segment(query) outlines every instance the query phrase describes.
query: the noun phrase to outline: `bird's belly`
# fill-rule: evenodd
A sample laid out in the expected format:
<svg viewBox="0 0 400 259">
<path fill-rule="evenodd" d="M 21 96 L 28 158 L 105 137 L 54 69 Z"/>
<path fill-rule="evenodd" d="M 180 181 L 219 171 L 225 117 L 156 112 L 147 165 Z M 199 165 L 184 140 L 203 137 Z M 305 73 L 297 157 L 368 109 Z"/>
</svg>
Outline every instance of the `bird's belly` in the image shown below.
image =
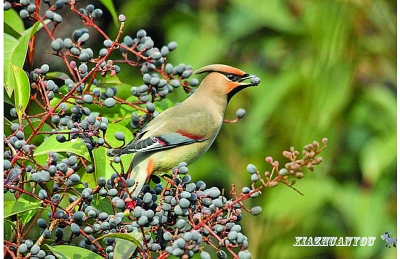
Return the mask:
<svg viewBox="0 0 400 259">
<path fill-rule="evenodd" d="M 154 166 L 154 173 L 171 173 L 172 168 L 176 167 L 180 162 L 185 162 L 188 164 L 190 164 L 196 160 L 201 156 L 208 150 L 210 145 L 204 142 L 198 142 L 193 144 L 177 147 L 170 150 L 166 150 L 160 151 L 155 153 L 154 156 L 156 156 L 154 160 L 157 161 Z"/>
</svg>

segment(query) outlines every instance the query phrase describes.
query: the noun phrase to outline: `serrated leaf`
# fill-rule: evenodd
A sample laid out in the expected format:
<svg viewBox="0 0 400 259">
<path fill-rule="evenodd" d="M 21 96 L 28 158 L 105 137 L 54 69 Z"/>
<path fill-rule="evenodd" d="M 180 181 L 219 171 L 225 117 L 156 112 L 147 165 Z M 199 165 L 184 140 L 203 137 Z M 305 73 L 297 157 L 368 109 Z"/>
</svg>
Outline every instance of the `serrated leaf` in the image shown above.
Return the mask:
<svg viewBox="0 0 400 259">
<path fill-rule="evenodd" d="M 103 257 L 91 251 L 77 246 L 62 245 L 52 246 L 46 245 L 48 248 L 57 258 L 62 259 L 84 258 L 97 259 L 103 259 Z"/>
<path fill-rule="evenodd" d="M 34 152 L 34 156 L 46 155 L 50 152 L 70 152 L 82 157 L 88 160 L 89 161 L 91 161 L 90 155 L 86 146 L 82 140 L 78 138 L 79 139 L 75 139 L 61 143 L 56 140 L 56 135 L 52 135 L 44 141 L 41 145 L 36 148 Z"/>
<path fill-rule="evenodd" d="M 12 72 L 14 81 L 15 101 L 15 105 L 19 119 L 21 120 L 27 106 L 29 102 L 30 96 L 30 86 L 28 77 L 25 72 L 21 67 L 17 66 L 11 64 L 12 68 Z"/>
</svg>

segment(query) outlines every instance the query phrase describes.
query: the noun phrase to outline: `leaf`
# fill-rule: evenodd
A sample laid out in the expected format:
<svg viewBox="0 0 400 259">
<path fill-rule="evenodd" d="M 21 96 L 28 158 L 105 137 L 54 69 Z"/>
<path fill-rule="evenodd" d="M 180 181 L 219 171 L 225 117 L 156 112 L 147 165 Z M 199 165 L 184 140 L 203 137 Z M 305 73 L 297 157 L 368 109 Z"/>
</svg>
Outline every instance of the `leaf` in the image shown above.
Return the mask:
<svg viewBox="0 0 400 259">
<path fill-rule="evenodd" d="M 82 157 L 89 161 L 91 161 L 90 155 L 84 143 L 81 139 L 75 139 L 61 143 L 56 140 L 56 135 L 53 135 L 48 138 L 39 146 L 35 149 L 34 155 L 35 157 L 41 155 L 46 155 L 50 152 L 70 152 Z"/>
<path fill-rule="evenodd" d="M 132 244 L 132 242 L 122 239 L 117 239 L 114 250 L 114 258 L 130 258 L 135 251 L 137 247 L 137 245 L 136 244 Z"/>
<path fill-rule="evenodd" d="M 133 232 L 135 233 L 114 233 L 103 236 L 97 239 L 101 239 L 107 237 L 112 237 L 117 238 L 115 247 L 114 252 L 114 258 L 130 258 L 138 246 L 141 246 L 140 242 L 142 238 L 142 234 L 138 232 Z"/>
<path fill-rule="evenodd" d="M 3 12 L 4 16 L 4 25 L 6 25 L 8 26 L 14 31 L 21 35 L 24 32 L 25 28 L 23 23 L 19 16 L 19 15 L 14 9 L 10 9 L 10 10 Z"/>
<path fill-rule="evenodd" d="M 360 166 L 364 177 L 371 185 L 375 186 L 377 182 L 385 171 L 391 164 L 395 164 L 396 158 L 396 149 L 397 137 L 395 131 L 392 135 L 385 137 L 375 137 L 368 140 L 360 152 Z"/>
<path fill-rule="evenodd" d="M 100 1 L 107 9 L 110 13 L 113 19 L 114 24 L 117 25 L 119 24 L 119 19 L 118 21 L 117 13 L 116 11 L 112 0 L 100 0 Z"/>
<path fill-rule="evenodd" d="M 95 167 L 95 178 L 104 177 L 105 177 L 107 169 L 107 164 L 109 164 L 109 159 L 107 156 L 107 149 L 103 147 L 99 147 L 99 148 L 93 150 L 93 153 L 92 151 L 94 162 L 93 160 Z"/>
<path fill-rule="evenodd" d="M 5 200 L 4 203 L 4 217 L 6 218 L 14 215 L 18 215 L 19 221 L 23 224 L 30 222 L 33 217 L 41 207 L 41 203 L 37 202 L 36 200 L 34 201 L 29 201 L 20 197 L 18 201 L 12 200 Z"/>
<path fill-rule="evenodd" d="M 98 84 L 99 87 L 108 86 L 121 85 L 122 83 L 116 75 L 113 76 L 107 75 L 105 77 L 101 79 L 101 80 Z"/>
<path fill-rule="evenodd" d="M 13 91 L 13 87 L 14 83 L 12 71 L 11 66 L 11 57 L 13 52 L 15 48 L 18 43 L 17 39 L 8 34 L 4 34 L 4 55 L 3 59 L 4 65 L 4 86 L 6 91 L 8 95 L 8 97 L 11 97 Z"/>
<path fill-rule="evenodd" d="M 90 174 L 84 173 L 81 180 L 83 182 L 87 182 L 89 186 L 89 187 L 94 188 L 97 184 L 97 179 L 100 177 L 105 177 L 107 171 L 109 166 L 106 165 L 111 163 L 109 162 L 110 158 L 108 158 L 106 154 L 108 150 L 104 147 L 99 147 L 97 148 L 92 150 L 93 162 L 93 163 L 95 170 L 93 173 Z"/>
<path fill-rule="evenodd" d="M 25 72 L 21 67 L 11 64 L 14 81 L 15 85 L 14 84 L 15 96 L 15 105 L 19 119 L 22 120 L 22 115 L 24 114 L 30 98 L 30 86 L 28 77 Z"/>
<path fill-rule="evenodd" d="M 46 75 L 46 79 L 57 79 L 65 81 L 65 80 L 70 78 L 67 74 L 62 72 L 56 71 L 54 72 L 48 72 Z"/>
<path fill-rule="evenodd" d="M 26 30 L 23 34 L 18 40 L 18 44 L 14 50 L 14 51 L 11 58 L 11 63 L 20 67 L 22 67 L 25 61 L 28 48 L 29 41 L 36 33 L 42 27 L 40 22 L 36 22 L 32 27 Z M 50 20 L 45 21 L 50 23 Z"/>
<path fill-rule="evenodd" d="M 4 54 L 4 85 L 7 93 L 10 98 L 15 87 L 13 79 L 12 68 L 11 64 L 22 68 L 25 61 L 27 51 L 28 47 L 29 41 L 32 37 L 41 27 L 41 23 L 37 21 L 37 23 L 27 30 L 25 30 L 22 36 L 17 40 L 13 37 L 5 33 Z"/>
<path fill-rule="evenodd" d="M 15 223 L 6 219 L 4 219 L 4 233 L 3 235 L 5 240 L 10 241 L 12 241 L 13 233 L 13 229 L 15 229 Z"/>
<path fill-rule="evenodd" d="M 103 259 L 103 257 L 89 250 L 76 246 L 62 245 L 50 246 L 46 244 L 48 248 L 57 258 L 62 259 L 82 258 L 93 259 Z"/>
<path fill-rule="evenodd" d="M 116 148 L 116 147 L 120 147 L 123 143 L 123 142 L 116 139 L 115 140 L 114 134 L 117 132 L 122 132 L 125 136 L 125 144 L 126 144 L 131 140 L 133 139 L 133 135 L 131 131 L 126 127 L 122 126 L 118 124 L 114 124 L 110 123 L 108 126 L 105 136 L 105 139 L 110 146 Z"/>
<path fill-rule="evenodd" d="M 40 207 L 40 203 L 38 202 L 30 202 L 23 199 L 19 199 L 18 201 L 12 200 L 14 201 L 4 201 L 4 217 L 6 218 L 15 215 L 25 212 L 39 209 Z"/>
<path fill-rule="evenodd" d="M 109 179 L 116 169 L 116 171 L 121 172 L 121 168 L 119 164 L 113 164 L 114 168 L 111 167 L 110 160 L 112 160 L 112 157 L 107 156 L 107 149 L 103 147 L 98 147 L 100 148 L 95 149 L 92 151 L 94 162 L 95 171 L 93 175 L 94 178 L 97 179 L 100 177 L 105 177 L 103 178 Z M 127 154 L 122 156 L 121 157 L 121 161 L 124 167 L 124 171 L 128 170 L 128 169 L 133 158 L 134 154 Z M 88 176 L 84 176 L 81 181 L 86 181 Z M 89 180 L 86 182 L 91 183 Z M 96 181 L 93 182 L 96 183 Z"/>
</svg>

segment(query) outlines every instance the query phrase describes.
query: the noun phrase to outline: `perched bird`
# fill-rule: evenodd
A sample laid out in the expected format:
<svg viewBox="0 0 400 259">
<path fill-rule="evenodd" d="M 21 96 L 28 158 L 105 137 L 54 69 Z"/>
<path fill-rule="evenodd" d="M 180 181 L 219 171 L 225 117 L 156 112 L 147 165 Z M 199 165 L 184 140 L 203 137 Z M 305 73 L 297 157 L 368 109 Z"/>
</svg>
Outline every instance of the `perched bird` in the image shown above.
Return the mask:
<svg viewBox="0 0 400 259">
<path fill-rule="evenodd" d="M 193 73 L 195 74 L 208 73 L 194 93 L 183 102 L 162 112 L 145 126 L 137 135 L 136 137 L 125 146 L 119 149 L 113 149 L 109 151 L 109 155 L 122 155 L 130 153 L 135 153 L 131 166 L 130 178 L 133 178 L 138 185 L 131 196 L 136 198 L 145 182 L 152 174 L 168 173 L 181 162 L 192 163 L 205 153 L 211 146 L 220 130 L 228 103 L 234 94 L 247 87 L 258 85 L 260 80 L 257 76 L 248 74 L 236 68 L 230 66 L 219 64 L 214 64 L 203 67 Z M 248 79 L 251 82 L 243 82 Z"/>
</svg>

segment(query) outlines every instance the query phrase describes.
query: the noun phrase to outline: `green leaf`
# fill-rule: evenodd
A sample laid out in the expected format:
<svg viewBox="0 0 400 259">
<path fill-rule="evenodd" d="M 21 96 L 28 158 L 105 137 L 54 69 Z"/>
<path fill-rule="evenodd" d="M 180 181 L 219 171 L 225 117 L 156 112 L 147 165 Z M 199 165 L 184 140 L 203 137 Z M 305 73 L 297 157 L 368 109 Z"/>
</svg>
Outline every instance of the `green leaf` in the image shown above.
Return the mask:
<svg viewBox="0 0 400 259">
<path fill-rule="evenodd" d="M 4 65 L 4 86 L 6 91 L 8 95 L 8 97 L 11 97 L 13 91 L 13 87 L 14 83 L 12 70 L 11 67 L 11 57 L 14 50 L 18 43 L 17 39 L 8 34 L 4 34 L 4 55 L 3 59 Z"/>
<path fill-rule="evenodd" d="M 12 29 L 12 30 L 21 35 L 24 32 L 25 28 L 23 23 L 19 15 L 14 9 L 10 9 L 10 10 L 3 12 L 4 16 L 4 22 L 5 28 L 6 30 L 6 25 Z"/>
<path fill-rule="evenodd" d="M 93 173 L 89 174 L 85 173 L 82 177 L 82 182 L 87 182 L 89 186 L 93 188 L 97 185 L 97 179 L 100 177 L 105 177 L 107 171 L 109 166 L 106 165 L 111 163 L 109 162 L 110 158 L 107 157 L 107 149 L 103 147 L 99 147 L 97 148 L 92 150 L 93 162 L 93 163 L 95 170 Z"/>
<path fill-rule="evenodd" d="M 36 22 L 32 27 L 26 30 L 23 34 L 18 40 L 19 42 L 15 49 L 11 58 L 11 63 L 18 66 L 22 67 L 25 61 L 27 55 L 26 54 L 28 49 L 29 41 L 37 32 L 42 27 L 40 22 Z M 45 21 L 50 23 L 50 20 Z"/>
<path fill-rule="evenodd" d="M 12 241 L 13 235 L 13 229 L 15 229 L 15 223 L 9 220 L 5 219 L 4 220 L 4 239 L 10 241 Z"/>
<path fill-rule="evenodd" d="M 134 252 L 136 250 L 137 246 L 136 244 L 132 244 L 132 242 L 122 239 L 118 239 L 116 242 L 114 250 L 114 258 L 130 258 Z"/>
<path fill-rule="evenodd" d="M 115 247 L 114 252 L 114 258 L 130 258 L 138 246 L 142 246 L 140 245 L 140 241 L 142 238 L 142 234 L 138 232 L 133 232 L 135 233 L 114 233 L 103 236 L 99 238 L 112 237 L 117 238 Z"/>
<path fill-rule="evenodd" d="M 110 162 L 113 158 L 108 156 L 107 155 L 107 148 L 101 147 L 97 148 L 92 151 L 94 162 L 95 171 L 94 174 L 92 174 L 95 179 L 99 179 L 97 178 L 102 177 L 109 179 L 114 172 L 116 171 L 121 172 L 121 168 L 119 164 L 113 164 L 114 168 L 112 168 Z M 128 154 L 121 156 L 121 161 L 124 167 L 125 172 L 127 171 L 133 158 L 134 154 L 132 153 L 133 154 Z M 90 183 L 94 181 L 90 181 L 89 176 L 85 175 L 82 179 L 83 182 L 86 181 Z M 96 181 L 93 182 L 96 183 Z"/>
<path fill-rule="evenodd" d="M 110 144 L 110 146 L 116 148 L 116 147 L 120 147 L 123 143 L 123 142 L 116 139 L 115 140 L 114 134 L 117 132 L 122 132 L 125 136 L 125 144 L 126 144 L 131 140 L 133 139 L 133 135 L 131 131 L 126 127 L 122 126 L 118 124 L 113 124 L 109 123 L 108 126 L 106 133 L 105 138 L 108 144 Z"/>
<path fill-rule="evenodd" d="M 395 164 L 396 160 L 396 149 L 397 137 L 395 131 L 393 134 L 386 137 L 375 137 L 368 140 L 360 152 L 360 165 L 363 175 L 368 182 L 374 186 L 380 177 L 384 174 L 386 169 L 392 164 Z"/>
<path fill-rule="evenodd" d="M 117 16 L 117 12 L 116 11 L 112 0 L 100 0 L 100 1 L 107 9 L 110 13 L 113 19 L 113 21 L 115 25 L 119 25 L 119 21 Z"/>
<path fill-rule="evenodd" d="M 17 40 L 13 37 L 9 35 L 5 34 L 4 55 L 4 85 L 7 93 L 10 98 L 15 87 L 13 79 L 12 67 L 11 64 L 16 66 L 22 68 L 25 61 L 27 55 L 26 55 L 28 47 L 29 41 L 36 33 L 41 27 L 41 23 L 37 21 L 32 27 L 25 31 L 24 31 L 22 36 Z"/>
<path fill-rule="evenodd" d="M 61 143 L 56 140 L 56 135 L 53 135 L 48 138 L 39 146 L 35 149 L 34 156 L 45 155 L 47 155 L 50 151 L 53 152 L 70 152 L 82 157 L 88 160 L 89 161 L 91 161 L 90 155 L 84 143 L 81 139 L 75 139 Z"/>
<path fill-rule="evenodd" d="M 37 212 L 41 207 L 41 203 L 40 203 L 35 200 L 31 201 L 24 199 L 20 197 L 18 201 L 12 200 L 5 200 L 4 203 L 4 217 L 7 218 L 14 215 L 17 215 L 19 220 L 22 224 L 26 224 L 31 221 L 31 220 Z"/>
<path fill-rule="evenodd" d="M 113 75 L 115 76 L 106 75 L 105 77 L 101 79 L 101 80 L 98 84 L 99 87 L 108 86 L 121 85 L 122 83 L 118 77 L 119 76 Z"/>
<path fill-rule="evenodd" d="M 46 244 L 48 248 L 57 258 L 62 259 L 82 258 L 97 259 L 103 259 L 103 257 L 91 251 L 80 247 L 74 246 L 64 245 L 50 246 Z"/>
<path fill-rule="evenodd" d="M 19 199 L 18 201 L 4 201 L 4 217 L 6 218 L 15 215 L 25 212 L 30 211 L 35 211 L 40 208 L 40 203 L 38 202 L 30 202 L 23 199 Z"/>
<path fill-rule="evenodd" d="M 62 72 L 56 71 L 54 72 L 48 72 L 46 75 L 46 79 L 56 79 L 63 80 L 63 81 L 70 78 L 67 74 Z"/>
<path fill-rule="evenodd" d="M 14 84 L 15 96 L 15 105 L 19 119 L 21 120 L 29 101 L 30 97 L 30 86 L 28 77 L 25 72 L 21 67 L 11 64 L 14 81 L 15 85 Z"/>
<path fill-rule="evenodd" d="M 104 177 L 105 177 L 107 169 L 107 164 L 109 164 L 110 157 L 107 157 L 107 149 L 103 147 L 99 147 L 99 148 L 93 150 L 92 152 L 94 161 L 95 169 L 94 175 L 95 173 L 95 178 Z"/>
</svg>

